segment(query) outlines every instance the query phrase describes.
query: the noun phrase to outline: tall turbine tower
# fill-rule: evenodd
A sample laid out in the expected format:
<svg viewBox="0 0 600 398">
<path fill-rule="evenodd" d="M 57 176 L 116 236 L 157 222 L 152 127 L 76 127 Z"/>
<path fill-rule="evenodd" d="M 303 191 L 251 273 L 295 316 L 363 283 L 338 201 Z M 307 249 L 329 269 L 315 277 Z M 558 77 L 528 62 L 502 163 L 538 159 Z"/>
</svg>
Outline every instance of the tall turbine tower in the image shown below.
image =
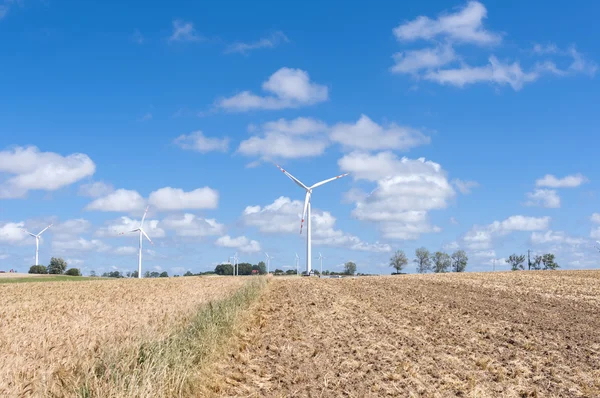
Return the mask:
<svg viewBox="0 0 600 398">
<path fill-rule="evenodd" d="M 269 255 L 269 254 L 265 252 L 265 253 L 267 260 L 267 274 L 271 273 L 270 272 L 270 260 L 274 258 L 274 257 Z"/>
<path fill-rule="evenodd" d="M 39 265 L 39 241 L 42 234 L 44 232 L 54 224 L 50 224 L 40 232 L 36 235 L 31 233 L 28 231 L 24 229 L 21 230 L 25 232 L 36 239 L 36 247 L 35 260 L 35 264 L 33 265 Z"/>
<path fill-rule="evenodd" d="M 306 271 L 307 275 L 310 275 L 312 267 L 311 258 L 312 258 L 311 251 L 311 205 L 310 201 L 313 189 L 340 178 L 348 175 L 350 173 L 343 174 L 317 183 L 309 187 L 308 187 L 281 167 L 276 165 L 282 172 L 298 185 L 306 191 L 304 206 L 301 223 L 300 233 L 302 233 L 302 229 L 304 221 L 307 220 L 307 244 Z"/>
<path fill-rule="evenodd" d="M 143 216 L 139 227 L 133 230 L 129 231 L 129 233 L 134 232 L 139 232 L 139 242 L 138 265 L 138 278 L 142 278 L 142 271 L 141 273 L 142 265 L 142 245 L 143 237 L 144 235 L 153 246 L 155 245 L 143 229 L 143 223 L 147 214 L 149 206 L 148 205 Z M 126 234 L 123 232 L 118 235 Z"/>
<path fill-rule="evenodd" d="M 300 259 L 297 253 L 295 253 L 295 258 L 296 270 L 296 274 L 299 275 L 299 261 Z"/>
</svg>

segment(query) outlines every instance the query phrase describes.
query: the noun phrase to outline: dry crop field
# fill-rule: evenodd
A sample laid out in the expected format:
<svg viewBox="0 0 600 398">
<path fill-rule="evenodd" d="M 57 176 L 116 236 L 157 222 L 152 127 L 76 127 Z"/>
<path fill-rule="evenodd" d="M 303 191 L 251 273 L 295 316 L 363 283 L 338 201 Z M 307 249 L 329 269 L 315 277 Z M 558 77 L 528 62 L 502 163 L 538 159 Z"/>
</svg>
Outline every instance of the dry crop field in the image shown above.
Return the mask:
<svg viewBox="0 0 600 398">
<path fill-rule="evenodd" d="M 481 397 L 600 397 L 600 271 L 538 271 L 505 273 L 424 275 L 338 279 L 315 279 L 305 278 L 273 280 L 244 327 L 237 331 L 237 343 L 213 367 L 214 377 L 204 385 L 203 395 L 222 396 L 339 396 L 362 397 L 376 396 Z"/>
<path fill-rule="evenodd" d="M 23 396 L 169 396 L 185 387 L 182 373 L 173 375 L 179 366 L 188 366 L 187 361 L 200 361 L 197 352 L 206 353 L 210 348 L 200 344 L 212 344 L 219 336 L 220 329 L 234 318 L 238 305 L 246 299 L 238 294 L 249 282 L 248 278 L 208 278 L 191 277 L 132 280 L 99 280 L 95 281 L 0 284 L 0 397 Z M 199 307 L 209 302 L 217 302 L 229 298 L 229 302 L 219 310 L 199 318 Z M 193 340 L 202 332 L 205 339 L 199 342 Z M 250 278 L 256 281 L 264 278 Z M 238 301 L 232 302 L 234 295 Z M 186 353 L 193 348 L 194 353 Z"/>
</svg>

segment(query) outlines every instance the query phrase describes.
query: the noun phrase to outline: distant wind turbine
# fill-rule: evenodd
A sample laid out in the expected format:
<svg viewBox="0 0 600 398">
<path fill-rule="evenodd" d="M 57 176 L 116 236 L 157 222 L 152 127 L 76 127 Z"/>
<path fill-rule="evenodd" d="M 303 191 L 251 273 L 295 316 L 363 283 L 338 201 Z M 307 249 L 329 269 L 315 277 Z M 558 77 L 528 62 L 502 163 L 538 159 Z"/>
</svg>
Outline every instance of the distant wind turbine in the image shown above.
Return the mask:
<svg viewBox="0 0 600 398">
<path fill-rule="evenodd" d="M 324 257 L 323 257 L 321 253 L 319 251 L 319 257 L 316 258 L 320 260 L 320 273 L 322 276 L 323 269 L 322 265 L 323 261 L 322 261 Z"/>
<path fill-rule="evenodd" d="M 299 273 L 299 261 L 300 259 L 297 253 L 295 253 L 295 257 L 296 271 L 297 276 Z"/>
<path fill-rule="evenodd" d="M 36 239 L 36 246 L 35 261 L 35 265 L 39 265 L 39 241 L 42 234 L 44 232 L 54 224 L 50 224 L 40 232 L 37 235 L 33 234 L 28 231 L 24 229 L 21 230 L 25 232 Z"/>
<path fill-rule="evenodd" d="M 269 254 L 265 252 L 265 253 L 267 260 L 267 274 L 271 273 L 270 272 L 270 260 L 274 258 L 274 256 L 270 256 Z"/>
<path fill-rule="evenodd" d="M 239 274 L 238 263 L 238 257 L 237 252 L 236 252 L 233 258 L 234 259 L 233 270 L 233 275 L 237 275 Z"/>
<path fill-rule="evenodd" d="M 140 226 L 134 230 L 128 231 L 129 233 L 134 232 L 139 232 L 139 242 L 138 265 L 138 278 L 142 278 L 142 245 L 143 237 L 144 235 L 153 246 L 155 245 L 143 229 L 143 223 L 146 217 L 148 211 L 149 205 L 146 209 L 141 221 Z M 118 235 L 126 234 L 123 232 Z"/>
<path fill-rule="evenodd" d="M 302 229 L 305 219 L 307 223 L 307 241 L 306 272 L 309 276 L 311 272 L 311 260 L 312 256 L 311 251 L 312 250 L 311 243 L 311 204 L 310 202 L 313 189 L 340 178 L 349 175 L 349 173 L 343 174 L 317 183 L 309 187 L 305 185 L 299 180 L 278 165 L 276 165 L 285 175 L 306 191 L 304 206 L 301 223 L 300 233 L 302 233 Z"/>
</svg>

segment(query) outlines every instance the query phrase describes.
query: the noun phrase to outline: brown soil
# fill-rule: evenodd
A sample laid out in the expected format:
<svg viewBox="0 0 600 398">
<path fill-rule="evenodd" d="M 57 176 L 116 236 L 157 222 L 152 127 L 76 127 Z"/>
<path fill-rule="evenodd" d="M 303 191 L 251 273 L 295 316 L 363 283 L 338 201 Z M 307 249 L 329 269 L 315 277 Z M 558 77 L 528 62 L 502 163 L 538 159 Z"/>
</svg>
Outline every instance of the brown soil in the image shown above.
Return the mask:
<svg viewBox="0 0 600 398">
<path fill-rule="evenodd" d="M 555 271 L 474 274 L 416 275 L 338 279 L 299 278 L 274 280 L 244 329 L 240 330 L 230 354 L 215 365 L 212 378 L 201 390 L 202 395 L 231 396 L 340 396 L 363 397 L 375 396 L 482 397 L 600 397 L 600 271 L 556 272 Z"/>
</svg>

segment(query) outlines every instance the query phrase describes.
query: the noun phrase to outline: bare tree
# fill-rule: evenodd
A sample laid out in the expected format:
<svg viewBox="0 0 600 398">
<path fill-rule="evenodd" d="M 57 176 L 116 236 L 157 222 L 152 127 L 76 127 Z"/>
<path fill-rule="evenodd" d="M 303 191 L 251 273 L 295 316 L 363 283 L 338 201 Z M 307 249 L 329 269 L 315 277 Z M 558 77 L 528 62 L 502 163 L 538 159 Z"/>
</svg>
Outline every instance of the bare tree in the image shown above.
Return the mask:
<svg viewBox="0 0 600 398">
<path fill-rule="evenodd" d="M 520 255 L 512 254 L 506 261 L 507 263 L 511 265 L 511 270 L 514 271 L 520 270 L 518 269 L 524 270 L 524 266 L 523 264 L 525 260 L 525 255 Z"/>
<path fill-rule="evenodd" d="M 391 257 L 390 262 L 390 266 L 394 268 L 395 268 L 397 273 L 400 273 L 404 267 L 408 264 L 408 260 L 405 254 L 402 250 L 397 250 L 395 254 Z"/>
<path fill-rule="evenodd" d="M 448 272 L 452 264 L 451 257 L 446 253 L 438 251 L 433 256 L 433 271 L 436 273 L 443 273 Z"/>
<path fill-rule="evenodd" d="M 464 272 L 466 268 L 468 261 L 468 257 L 465 251 L 463 250 L 456 250 L 452 255 L 452 267 L 454 272 Z"/>
<path fill-rule="evenodd" d="M 415 254 L 417 258 L 413 261 L 417 264 L 417 273 L 425 273 L 431 269 L 431 265 L 430 252 L 424 247 L 416 249 Z"/>
</svg>

